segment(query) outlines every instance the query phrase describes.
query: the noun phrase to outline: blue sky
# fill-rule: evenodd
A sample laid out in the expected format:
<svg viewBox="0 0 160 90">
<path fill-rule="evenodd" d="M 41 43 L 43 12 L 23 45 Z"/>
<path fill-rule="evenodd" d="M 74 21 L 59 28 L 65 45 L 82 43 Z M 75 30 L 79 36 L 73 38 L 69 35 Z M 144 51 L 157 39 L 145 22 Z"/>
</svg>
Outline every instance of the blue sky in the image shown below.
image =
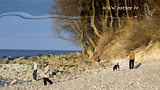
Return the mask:
<svg viewBox="0 0 160 90">
<path fill-rule="evenodd" d="M 23 12 L 33 15 L 44 15 L 48 14 L 48 13 L 51 9 L 51 5 L 53 2 L 53 0 L 0 0 L 0 13 L 15 12 Z"/>
<path fill-rule="evenodd" d="M 4 17 L 0 17 L 0 49 L 27 49 L 46 50 L 80 50 L 80 47 L 78 46 L 63 40 L 55 38 L 53 38 L 52 34 L 52 30 L 54 27 L 54 26 L 51 19 L 38 19 L 34 20 L 19 18 L 21 17 L 11 16 L 6 16 Z M 49 5 L 51 0 L 0 0 L 0 14 L 4 13 L 13 12 L 25 12 L 35 16 L 38 15 L 38 16 L 43 15 L 47 15 L 50 8 L 50 6 Z M 45 4 L 43 6 L 44 8 L 42 9 L 40 8 L 41 11 L 37 11 L 38 9 L 39 6 L 43 4 L 41 3 Z M 24 5 L 25 6 L 30 5 L 31 6 L 30 8 L 24 7 L 23 8 L 23 5 L 18 5 L 20 4 L 24 4 Z M 30 9 L 34 7 L 38 8 L 36 9 Z M 12 5 L 10 4 L 14 1 L 15 1 Z M 24 3 L 27 3 L 28 1 L 28 3 L 27 5 Z M 30 12 L 29 11 L 29 10 L 32 10 Z M 33 4 L 29 4 L 30 3 L 32 3 Z M 46 4 L 43 3 L 45 2 Z"/>
</svg>

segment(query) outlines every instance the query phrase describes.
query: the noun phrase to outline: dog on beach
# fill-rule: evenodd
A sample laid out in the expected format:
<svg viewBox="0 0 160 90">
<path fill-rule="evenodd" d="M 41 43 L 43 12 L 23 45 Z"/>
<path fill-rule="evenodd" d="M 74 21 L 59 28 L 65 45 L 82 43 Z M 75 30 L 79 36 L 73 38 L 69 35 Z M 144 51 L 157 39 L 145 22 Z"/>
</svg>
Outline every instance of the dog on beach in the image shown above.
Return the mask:
<svg viewBox="0 0 160 90">
<path fill-rule="evenodd" d="M 114 64 L 113 71 L 114 71 L 117 70 L 115 71 L 120 70 L 120 67 L 118 62 L 115 66 Z"/>
</svg>

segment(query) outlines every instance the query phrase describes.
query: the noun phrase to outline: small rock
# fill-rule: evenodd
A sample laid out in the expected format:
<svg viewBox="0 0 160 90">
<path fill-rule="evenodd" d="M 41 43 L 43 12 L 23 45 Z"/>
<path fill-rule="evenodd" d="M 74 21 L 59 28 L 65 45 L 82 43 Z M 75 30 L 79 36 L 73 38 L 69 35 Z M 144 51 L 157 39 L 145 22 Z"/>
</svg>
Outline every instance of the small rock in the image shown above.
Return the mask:
<svg viewBox="0 0 160 90">
<path fill-rule="evenodd" d="M 92 62 L 92 66 L 98 66 L 100 64 L 97 62 Z"/>
<path fill-rule="evenodd" d="M 56 75 L 58 77 L 59 77 L 63 74 L 61 72 L 57 72 Z"/>
<path fill-rule="evenodd" d="M 76 56 L 79 57 L 83 56 L 82 55 L 80 52 L 76 52 Z"/>
<path fill-rule="evenodd" d="M 64 69 L 65 68 L 61 67 L 57 69 L 60 71 L 64 71 Z"/>
<path fill-rule="evenodd" d="M 10 84 L 12 85 L 16 83 L 17 81 L 18 80 L 13 80 L 13 82 L 12 80 Z"/>
</svg>

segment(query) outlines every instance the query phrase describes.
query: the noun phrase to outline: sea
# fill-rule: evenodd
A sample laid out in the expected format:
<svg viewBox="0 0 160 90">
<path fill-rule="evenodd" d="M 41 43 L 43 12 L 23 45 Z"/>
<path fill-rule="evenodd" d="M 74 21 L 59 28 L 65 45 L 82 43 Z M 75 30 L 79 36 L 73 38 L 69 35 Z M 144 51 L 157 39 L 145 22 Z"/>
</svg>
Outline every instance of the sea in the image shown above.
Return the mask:
<svg viewBox="0 0 160 90">
<path fill-rule="evenodd" d="M 10 58 L 16 58 L 24 56 L 28 57 L 29 56 L 38 56 L 40 54 L 47 55 L 51 54 L 56 55 L 64 54 L 64 55 L 77 52 L 79 50 L 23 50 L 9 49 L 0 49 L 0 59 L 3 59 L 7 57 Z"/>
</svg>

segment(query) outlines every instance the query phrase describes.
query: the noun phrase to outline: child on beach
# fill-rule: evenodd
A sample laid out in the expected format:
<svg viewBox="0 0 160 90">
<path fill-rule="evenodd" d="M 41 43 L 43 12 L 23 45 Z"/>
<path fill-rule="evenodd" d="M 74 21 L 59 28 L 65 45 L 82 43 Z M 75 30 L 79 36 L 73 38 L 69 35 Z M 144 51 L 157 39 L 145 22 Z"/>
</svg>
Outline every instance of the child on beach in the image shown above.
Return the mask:
<svg viewBox="0 0 160 90">
<path fill-rule="evenodd" d="M 43 77 L 44 81 L 44 85 L 48 85 L 47 84 L 48 81 L 51 85 L 53 83 L 49 78 L 49 66 L 47 61 L 44 65 L 45 69 L 44 67 L 44 79 Z"/>
<path fill-rule="evenodd" d="M 34 60 L 33 62 L 34 68 L 33 75 L 33 79 L 36 80 L 37 80 L 37 64 Z"/>
</svg>

